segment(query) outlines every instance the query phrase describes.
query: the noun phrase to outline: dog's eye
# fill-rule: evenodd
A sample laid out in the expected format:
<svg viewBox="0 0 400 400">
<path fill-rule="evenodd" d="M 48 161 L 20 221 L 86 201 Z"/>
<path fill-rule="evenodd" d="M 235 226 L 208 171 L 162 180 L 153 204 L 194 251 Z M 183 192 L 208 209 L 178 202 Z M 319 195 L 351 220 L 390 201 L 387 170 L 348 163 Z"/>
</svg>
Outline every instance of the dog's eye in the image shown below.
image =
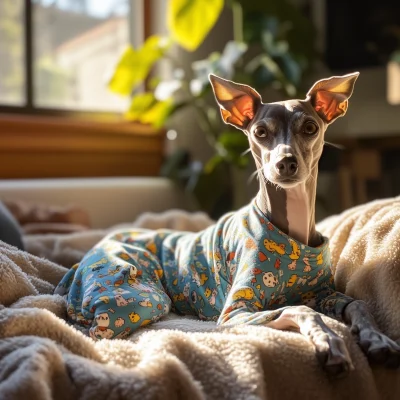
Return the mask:
<svg viewBox="0 0 400 400">
<path fill-rule="evenodd" d="M 266 128 L 265 128 L 261 126 L 254 128 L 254 132 L 255 136 L 262 138 L 266 137 L 267 136 L 267 132 Z"/>
<path fill-rule="evenodd" d="M 313 135 L 318 131 L 318 127 L 314 122 L 310 121 L 306 122 L 303 128 L 303 132 L 308 135 Z"/>
</svg>

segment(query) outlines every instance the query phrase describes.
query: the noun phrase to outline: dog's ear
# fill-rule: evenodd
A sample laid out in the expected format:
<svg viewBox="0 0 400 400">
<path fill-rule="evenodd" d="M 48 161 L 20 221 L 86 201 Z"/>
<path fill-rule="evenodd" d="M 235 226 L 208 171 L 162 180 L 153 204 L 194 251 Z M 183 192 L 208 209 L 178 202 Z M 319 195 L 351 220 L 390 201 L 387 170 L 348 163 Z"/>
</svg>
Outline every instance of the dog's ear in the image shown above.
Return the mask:
<svg viewBox="0 0 400 400">
<path fill-rule="evenodd" d="M 329 124 L 346 113 L 348 106 L 348 100 L 352 95 L 355 83 L 359 75 L 359 72 L 352 73 L 342 76 L 335 76 L 317 81 L 309 91 L 307 94 L 307 99 L 310 99 L 311 103 L 316 111 L 323 120 Z"/>
<path fill-rule="evenodd" d="M 217 102 L 220 107 L 222 117 L 224 122 L 232 125 L 242 130 L 246 129 L 249 123 L 254 117 L 261 102 L 261 96 L 253 89 L 247 85 L 239 84 L 221 78 L 211 74 L 210 73 L 209 77 L 214 93 Z"/>
</svg>

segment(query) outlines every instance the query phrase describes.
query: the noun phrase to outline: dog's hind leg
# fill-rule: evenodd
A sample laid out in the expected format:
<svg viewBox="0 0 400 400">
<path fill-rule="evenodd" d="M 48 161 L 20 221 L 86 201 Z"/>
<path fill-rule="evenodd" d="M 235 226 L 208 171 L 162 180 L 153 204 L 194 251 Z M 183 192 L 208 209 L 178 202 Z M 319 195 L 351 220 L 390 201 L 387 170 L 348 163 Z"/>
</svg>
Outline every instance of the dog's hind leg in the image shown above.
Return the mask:
<svg viewBox="0 0 400 400">
<path fill-rule="evenodd" d="M 130 234 L 122 235 L 120 242 L 117 237 L 104 240 L 87 254 L 78 266 L 68 273 L 60 286 L 60 291 L 67 292 L 67 311 L 69 319 L 75 326 L 81 328 L 95 340 L 100 339 L 123 338 L 128 336 L 140 327 L 156 321 L 162 316 L 168 313 L 171 307 L 171 300 L 165 291 L 160 278 L 162 270 L 157 258 L 151 255 L 147 249 L 122 242 Z"/>
<path fill-rule="evenodd" d="M 141 327 L 156 321 L 170 310 L 171 301 L 165 292 L 160 288 L 153 284 L 149 285 L 145 282 L 140 284 L 140 287 L 135 288 L 125 283 L 119 286 L 120 294 L 110 291 L 102 292 L 101 296 L 97 296 L 93 303 L 94 314 L 91 326 L 89 330 L 90 336 L 95 340 L 106 338 L 125 338 Z"/>
</svg>

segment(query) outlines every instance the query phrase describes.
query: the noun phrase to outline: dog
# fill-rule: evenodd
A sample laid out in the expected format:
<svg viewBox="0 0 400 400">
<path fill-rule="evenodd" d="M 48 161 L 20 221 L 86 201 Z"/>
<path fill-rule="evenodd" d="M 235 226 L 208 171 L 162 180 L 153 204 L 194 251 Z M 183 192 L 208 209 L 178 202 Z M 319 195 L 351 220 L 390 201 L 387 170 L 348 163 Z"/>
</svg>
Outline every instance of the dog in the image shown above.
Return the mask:
<svg viewBox="0 0 400 400">
<path fill-rule="evenodd" d="M 275 329 L 298 331 L 314 344 L 317 358 L 328 374 L 341 377 L 354 368 L 344 341 L 323 322 L 321 313 L 345 322 L 358 337 L 359 343 L 370 361 L 394 368 L 400 365 L 400 346 L 379 331 L 365 303 L 335 291 L 328 241 L 317 232 L 315 226 L 315 204 L 318 164 L 323 149 L 325 131 L 336 119 L 345 115 L 358 73 L 318 80 L 303 99 L 264 104 L 258 92 L 250 87 L 210 75 L 211 85 L 224 122 L 241 130 L 247 135 L 259 178 L 259 192 L 250 204 L 237 211 L 224 216 L 214 225 L 200 232 L 194 233 L 165 230 L 136 232 L 127 231 L 114 233 L 104 239 L 89 252 L 80 263 L 69 271 L 57 287 L 56 292 L 67 297 L 69 322 L 85 328 L 93 339 L 126 337 L 140 327 L 156 321 L 173 309 L 176 313 L 197 315 L 201 319 L 217 321 L 219 325 L 255 324 L 268 326 Z"/>
</svg>

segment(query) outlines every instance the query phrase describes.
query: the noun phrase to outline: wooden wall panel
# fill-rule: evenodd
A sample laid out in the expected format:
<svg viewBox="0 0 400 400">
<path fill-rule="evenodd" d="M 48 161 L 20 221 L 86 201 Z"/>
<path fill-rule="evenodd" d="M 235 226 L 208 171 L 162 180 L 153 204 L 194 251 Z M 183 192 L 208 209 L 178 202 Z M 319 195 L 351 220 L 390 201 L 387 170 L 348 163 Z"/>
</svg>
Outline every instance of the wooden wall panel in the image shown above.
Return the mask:
<svg viewBox="0 0 400 400">
<path fill-rule="evenodd" d="M 57 117 L 25 117 L 0 115 L 0 179 L 37 178 L 123 176 L 151 176 L 158 175 L 163 157 L 164 131 L 156 131 L 150 127 L 131 123 L 106 123 L 79 121 Z"/>
</svg>

